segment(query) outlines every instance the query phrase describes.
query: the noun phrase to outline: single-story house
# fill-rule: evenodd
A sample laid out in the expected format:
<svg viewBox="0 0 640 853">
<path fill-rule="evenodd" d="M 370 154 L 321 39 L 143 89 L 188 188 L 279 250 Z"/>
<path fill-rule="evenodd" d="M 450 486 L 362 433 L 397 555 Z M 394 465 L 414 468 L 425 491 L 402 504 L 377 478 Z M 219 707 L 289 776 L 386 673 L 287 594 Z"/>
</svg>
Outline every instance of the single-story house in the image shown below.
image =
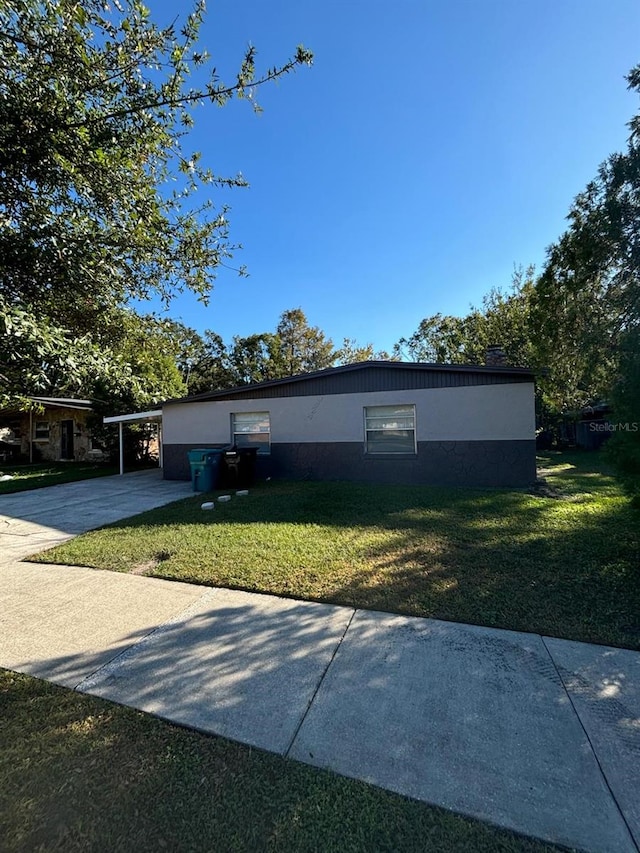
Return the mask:
<svg viewBox="0 0 640 853">
<path fill-rule="evenodd" d="M 188 480 L 190 473 L 187 450 L 229 444 L 257 447 L 258 477 L 354 481 L 384 483 L 524 487 L 536 481 L 535 444 L 534 375 L 529 369 L 500 366 L 473 366 L 371 361 L 266 382 L 167 401 L 162 405 L 164 478 Z"/>
<path fill-rule="evenodd" d="M 31 397 L 32 402 L 39 408 L 31 411 L 0 411 L 0 435 L 4 457 L 32 461 L 51 461 L 74 460 L 80 461 L 91 457 L 92 449 L 92 440 L 87 420 L 92 410 L 92 401 L 70 398 L 40 397 Z"/>
<path fill-rule="evenodd" d="M 587 406 L 581 410 L 579 418 L 575 424 L 575 442 L 578 447 L 588 450 L 599 450 L 616 428 L 610 423 L 611 409 L 608 403 L 603 402 L 592 406 Z"/>
</svg>

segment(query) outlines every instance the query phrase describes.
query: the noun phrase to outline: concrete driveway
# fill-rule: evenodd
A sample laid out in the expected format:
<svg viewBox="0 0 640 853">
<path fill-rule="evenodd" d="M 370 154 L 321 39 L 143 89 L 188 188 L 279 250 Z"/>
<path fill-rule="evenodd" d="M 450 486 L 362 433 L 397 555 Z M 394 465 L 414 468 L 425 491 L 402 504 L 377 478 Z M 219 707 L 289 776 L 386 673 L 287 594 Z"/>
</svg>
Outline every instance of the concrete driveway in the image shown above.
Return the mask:
<svg viewBox="0 0 640 853">
<path fill-rule="evenodd" d="M 367 611 L 66 566 L 48 566 L 16 562 L 6 557 L 0 568 L 0 665 L 126 704 L 188 726 L 235 739 L 539 838 L 595 853 L 635 853 L 640 842 L 640 653 L 519 633 Z M 190 493 L 190 484 L 160 482 L 147 474 L 85 484 L 85 499 L 70 486 L 55 487 L 41 495 L 39 512 L 25 503 L 7 516 L 12 524 L 34 524 L 32 541 L 14 544 L 16 553 L 111 519 L 103 503 L 110 496 L 117 518 Z M 86 504 L 91 487 L 102 494 L 93 507 Z M 2 536 L 29 537 L 29 527 Z M 64 503 L 60 489 L 68 490 L 69 504 Z"/>
<path fill-rule="evenodd" d="M 159 506 L 192 494 L 191 483 L 163 480 L 161 470 L 152 469 L 123 475 L 97 478 L 6 495 L 0 495 L 0 564 L 24 557 L 50 547 L 86 531 Z"/>
</svg>

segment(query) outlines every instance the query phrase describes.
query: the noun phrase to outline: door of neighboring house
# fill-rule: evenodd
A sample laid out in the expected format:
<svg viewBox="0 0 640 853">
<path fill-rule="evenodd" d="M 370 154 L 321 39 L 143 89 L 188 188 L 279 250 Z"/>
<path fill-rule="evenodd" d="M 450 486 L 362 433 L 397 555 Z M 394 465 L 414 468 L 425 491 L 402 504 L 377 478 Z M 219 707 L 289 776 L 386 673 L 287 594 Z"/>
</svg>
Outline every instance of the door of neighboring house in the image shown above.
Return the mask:
<svg viewBox="0 0 640 853">
<path fill-rule="evenodd" d="M 62 460 L 74 460 L 74 422 L 71 418 L 70 420 L 64 420 L 60 422 L 61 434 L 61 449 L 60 456 Z"/>
</svg>

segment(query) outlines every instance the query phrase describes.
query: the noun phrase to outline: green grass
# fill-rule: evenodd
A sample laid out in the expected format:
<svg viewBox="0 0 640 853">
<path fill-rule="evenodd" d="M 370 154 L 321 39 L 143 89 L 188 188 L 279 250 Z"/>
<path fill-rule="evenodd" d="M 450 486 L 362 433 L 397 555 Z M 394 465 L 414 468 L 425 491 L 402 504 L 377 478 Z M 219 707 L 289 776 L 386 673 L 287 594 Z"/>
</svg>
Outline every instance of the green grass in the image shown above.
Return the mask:
<svg viewBox="0 0 640 853">
<path fill-rule="evenodd" d="M 0 844 L 4 853 L 31 853 L 35 851 L 63 851 L 67 853 L 194 851 L 386 851 L 508 853 L 540 853 L 557 849 L 364 784 L 216 737 L 208 736 L 170 725 L 146 714 L 0 669 Z"/>
<path fill-rule="evenodd" d="M 39 556 L 41 561 L 77 564 L 121 571 L 136 571 L 166 578 L 264 592 L 354 606 L 532 632 L 640 649 L 640 512 L 632 507 L 596 454 L 555 454 L 541 458 L 550 486 L 560 494 L 559 499 L 510 490 L 469 490 L 428 487 L 378 487 L 330 483 L 268 483 L 209 512 L 200 510 L 201 495 L 88 534 Z"/>
<path fill-rule="evenodd" d="M 0 463 L 0 473 L 11 475 L 14 479 L 0 482 L 0 495 L 12 493 L 97 477 L 118 474 L 118 469 L 114 466 L 85 462 L 50 462 L 28 465 L 13 465 L 9 463 Z"/>
</svg>

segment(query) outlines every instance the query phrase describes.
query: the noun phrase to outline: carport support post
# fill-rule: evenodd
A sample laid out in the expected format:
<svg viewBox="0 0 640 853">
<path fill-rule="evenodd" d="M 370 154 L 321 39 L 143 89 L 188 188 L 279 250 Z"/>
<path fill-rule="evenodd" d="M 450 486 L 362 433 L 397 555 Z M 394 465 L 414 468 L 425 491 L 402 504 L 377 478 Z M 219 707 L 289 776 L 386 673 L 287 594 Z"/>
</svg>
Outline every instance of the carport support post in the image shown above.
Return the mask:
<svg viewBox="0 0 640 853">
<path fill-rule="evenodd" d="M 119 471 L 120 475 L 124 475 L 124 465 L 123 442 L 123 424 L 121 420 L 119 423 Z"/>
</svg>

